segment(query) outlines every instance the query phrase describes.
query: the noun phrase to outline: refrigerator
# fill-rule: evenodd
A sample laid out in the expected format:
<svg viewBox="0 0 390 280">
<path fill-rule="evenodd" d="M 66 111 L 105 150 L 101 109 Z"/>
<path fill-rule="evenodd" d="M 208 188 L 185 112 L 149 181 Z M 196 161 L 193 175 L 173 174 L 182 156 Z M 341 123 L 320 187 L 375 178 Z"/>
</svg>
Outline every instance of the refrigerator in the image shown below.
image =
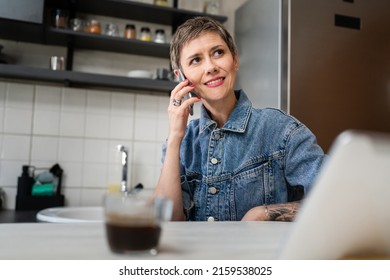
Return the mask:
<svg viewBox="0 0 390 280">
<path fill-rule="evenodd" d="M 272 107 L 281 109 L 304 123 L 317 137 L 318 142 L 326 153 L 337 135 L 348 129 L 385 132 L 390 133 L 390 0 L 248 0 L 235 12 L 235 38 L 239 51 L 240 66 L 235 87 L 244 89 L 256 108 Z"/>
</svg>

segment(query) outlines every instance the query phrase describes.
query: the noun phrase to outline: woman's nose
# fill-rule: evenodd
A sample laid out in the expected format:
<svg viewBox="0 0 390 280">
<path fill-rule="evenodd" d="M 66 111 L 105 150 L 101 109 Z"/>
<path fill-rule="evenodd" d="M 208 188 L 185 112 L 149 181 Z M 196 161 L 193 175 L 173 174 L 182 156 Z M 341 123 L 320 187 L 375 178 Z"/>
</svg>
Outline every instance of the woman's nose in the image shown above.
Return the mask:
<svg viewBox="0 0 390 280">
<path fill-rule="evenodd" d="M 205 71 L 207 74 L 211 74 L 217 72 L 218 70 L 218 68 L 216 64 L 211 60 L 207 60 L 205 64 Z"/>
</svg>

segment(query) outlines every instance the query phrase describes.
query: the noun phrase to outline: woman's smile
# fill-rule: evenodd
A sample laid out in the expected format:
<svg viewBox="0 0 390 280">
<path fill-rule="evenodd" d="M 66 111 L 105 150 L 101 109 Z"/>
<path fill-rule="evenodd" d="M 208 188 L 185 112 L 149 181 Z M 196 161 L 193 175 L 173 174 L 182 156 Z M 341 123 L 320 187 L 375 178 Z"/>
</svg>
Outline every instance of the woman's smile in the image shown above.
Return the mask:
<svg viewBox="0 0 390 280">
<path fill-rule="evenodd" d="M 224 77 L 216 77 L 218 78 L 214 78 L 205 83 L 205 85 L 211 88 L 217 87 L 223 84 L 225 79 Z"/>
</svg>

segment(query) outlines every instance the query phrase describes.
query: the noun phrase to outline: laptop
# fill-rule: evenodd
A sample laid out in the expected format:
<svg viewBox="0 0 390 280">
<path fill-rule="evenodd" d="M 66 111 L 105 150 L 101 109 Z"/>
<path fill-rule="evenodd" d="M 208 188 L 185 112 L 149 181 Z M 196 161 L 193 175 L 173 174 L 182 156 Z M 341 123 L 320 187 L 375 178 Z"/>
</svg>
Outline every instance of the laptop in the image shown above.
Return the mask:
<svg viewBox="0 0 390 280">
<path fill-rule="evenodd" d="M 321 259 L 390 258 L 390 134 L 385 134 L 350 130 L 342 133 L 336 138 L 329 152 L 329 157 L 325 163 L 311 191 L 302 203 L 301 207 L 292 226 L 292 230 L 280 252 L 280 259 Z"/>
</svg>

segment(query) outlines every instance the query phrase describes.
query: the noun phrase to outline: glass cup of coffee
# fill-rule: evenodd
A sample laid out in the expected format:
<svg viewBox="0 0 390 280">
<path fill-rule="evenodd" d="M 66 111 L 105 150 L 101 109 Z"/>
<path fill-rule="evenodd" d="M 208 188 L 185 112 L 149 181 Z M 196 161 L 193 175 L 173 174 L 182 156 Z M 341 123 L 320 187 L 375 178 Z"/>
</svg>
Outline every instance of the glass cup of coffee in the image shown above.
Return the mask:
<svg viewBox="0 0 390 280">
<path fill-rule="evenodd" d="M 141 252 L 147 252 L 152 255 L 156 255 L 158 251 L 158 246 L 162 229 L 162 223 L 171 219 L 173 205 L 171 200 L 164 197 L 154 196 L 152 190 L 143 189 L 139 190 L 135 190 L 125 193 L 111 193 L 106 195 L 104 201 L 106 234 L 109 246 L 112 252 L 123 254 Z"/>
</svg>

